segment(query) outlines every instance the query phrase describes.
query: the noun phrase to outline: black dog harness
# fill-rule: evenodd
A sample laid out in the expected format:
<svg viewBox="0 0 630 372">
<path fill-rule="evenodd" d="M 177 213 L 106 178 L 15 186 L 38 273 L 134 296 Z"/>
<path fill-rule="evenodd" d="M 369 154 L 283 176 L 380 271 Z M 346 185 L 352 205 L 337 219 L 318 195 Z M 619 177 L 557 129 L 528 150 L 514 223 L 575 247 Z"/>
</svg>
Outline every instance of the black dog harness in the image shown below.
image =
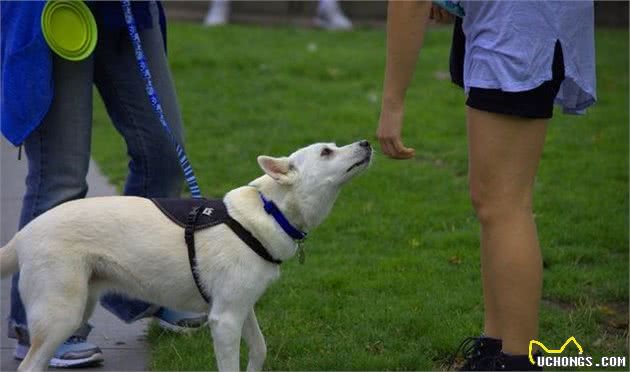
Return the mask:
<svg viewBox="0 0 630 372">
<path fill-rule="evenodd" d="M 184 236 L 188 251 L 188 257 L 194 281 L 200 293 L 206 302 L 210 303 L 210 298 L 205 292 L 201 284 L 196 266 L 196 253 L 194 237 L 194 233 L 199 230 L 222 224 L 226 225 L 245 243 L 257 254 L 265 260 L 275 264 L 279 264 L 283 261 L 275 259 L 261 243 L 247 230 L 237 221 L 230 216 L 225 205 L 222 200 L 194 199 L 160 198 L 151 199 L 156 206 L 175 223 L 185 229 Z"/>
</svg>

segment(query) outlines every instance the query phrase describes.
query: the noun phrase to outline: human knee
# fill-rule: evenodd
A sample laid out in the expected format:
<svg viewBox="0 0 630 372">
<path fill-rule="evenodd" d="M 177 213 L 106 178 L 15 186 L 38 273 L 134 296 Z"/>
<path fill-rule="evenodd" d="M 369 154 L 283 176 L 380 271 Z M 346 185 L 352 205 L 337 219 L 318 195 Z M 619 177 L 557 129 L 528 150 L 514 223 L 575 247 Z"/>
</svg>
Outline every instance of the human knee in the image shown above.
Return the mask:
<svg viewBox="0 0 630 372">
<path fill-rule="evenodd" d="M 478 219 L 482 225 L 489 224 L 506 220 L 516 216 L 525 215 L 531 215 L 532 209 L 531 194 L 528 192 L 507 192 L 503 189 L 492 190 L 470 184 L 470 199 L 475 212 Z"/>
</svg>

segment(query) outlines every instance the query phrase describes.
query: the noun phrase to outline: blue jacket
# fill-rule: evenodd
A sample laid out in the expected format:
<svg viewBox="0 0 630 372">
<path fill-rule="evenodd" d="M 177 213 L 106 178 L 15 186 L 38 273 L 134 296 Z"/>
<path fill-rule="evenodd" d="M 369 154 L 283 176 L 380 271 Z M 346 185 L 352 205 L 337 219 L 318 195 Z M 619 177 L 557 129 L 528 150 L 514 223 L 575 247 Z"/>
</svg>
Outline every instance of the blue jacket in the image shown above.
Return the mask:
<svg viewBox="0 0 630 372">
<path fill-rule="evenodd" d="M 1 76 L 0 105 L 0 128 L 3 135 L 16 146 L 22 143 L 38 126 L 48 111 L 53 98 L 54 86 L 52 67 L 52 54 L 42 34 L 40 20 L 45 1 L 28 2 L 20 1 L 0 1 L 0 71 Z M 126 27 L 120 2 L 92 2 L 88 4 L 94 15 L 99 29 L 107 28 Z M 148 2 L 132 2 L 132 9 L 139 29 L 152 28 L 152 21 Z M 160 24 L 165 34 L 165 20 L 162 8 L 158 1 L 160 16 Z"/>
</svg>

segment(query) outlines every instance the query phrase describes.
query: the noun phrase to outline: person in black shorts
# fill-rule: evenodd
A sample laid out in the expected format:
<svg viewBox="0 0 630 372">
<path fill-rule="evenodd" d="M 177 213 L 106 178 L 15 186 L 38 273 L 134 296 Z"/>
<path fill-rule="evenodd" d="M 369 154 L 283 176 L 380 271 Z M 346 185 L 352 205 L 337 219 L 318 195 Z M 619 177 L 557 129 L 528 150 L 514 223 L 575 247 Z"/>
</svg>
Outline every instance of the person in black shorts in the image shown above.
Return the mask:
<svg viewBox="0 0 630 372">
<path fill-rule="evenodd" d="M 467 354 L 462 370 L 539 370 L 539 366 L 531 363 L 528 355 L 529 341 L 538 337 L 538 315 L 542 292 L 542 260 L 532 208 L 534 181 L 544 145 L 547 125 L 552 116 L 554 102 L 561 104 L 567 113 L 580 113 L 595 101 L 593 2 L 503 1 L 454 2 L 465 14 L 456 22 L 452 41 L 450 67 L 452 81 L 465 89 L 469 164 L 469 192 L 480 226 L 481 258 L 484 312 L 483 332 L 481 336 L 467 338 L 462 345 Z M 415 150 L 404 145 L 401 138 L 406 91 L 411 81 L 429 17 L 441 16 L 444 12 L 426 1 L 390 1 L 388 5 L 387 56 L 380 117 L 377 134 L 383 153 L 394 159 L 409 159 L 415 157 Z"/>
</svg>

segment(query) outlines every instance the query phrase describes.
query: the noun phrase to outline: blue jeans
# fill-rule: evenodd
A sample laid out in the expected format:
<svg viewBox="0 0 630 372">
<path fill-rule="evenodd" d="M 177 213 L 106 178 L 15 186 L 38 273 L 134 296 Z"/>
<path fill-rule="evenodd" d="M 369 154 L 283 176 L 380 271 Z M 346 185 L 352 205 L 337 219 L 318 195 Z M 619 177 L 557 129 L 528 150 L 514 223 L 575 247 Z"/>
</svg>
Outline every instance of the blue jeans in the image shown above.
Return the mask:
<svg viewBox="0 0 630 372">
<path fill-rule="evenodd" d="M 147 197 L 179 196 L 183 183 L 183 176 L 174 147 L 170 143 L 153 110 L 144 88 L 144 83 L 136 65 L 133 49 L 125 29 L 115 30 L 99 30 L 98 43 L 95 51 L 88 59 L 78 62 L 71 62 L 55 56 L 53 64 L 54 98 L 49 111 L 38 128 L 23 142 L 28 159 L 28 174 L 26 180 L 26 188 L 20 220 L 20 228 L 42 213 L 64 202 L 85 197 L 88 189 L 86 178 L 90 158 L 92 113 L 92 91 L 93 84 L 97 87 L 116 130 L 124 137 L 129 157 L 129 171 L 123 194 Z M 167 119 L 174 134 L 181 144 L 183 138 L 180 114 L 164 48 L 162 34 L 155 18 L 154 27 L 140 32 L 143 48 L 151 70 L 154 84 Z M 153 314 L 160 307 L 140 301 L 128 299 L 119 295 L 106 295 L 101 300 L 101 304 L 124 321 L 129 322 Z M 19 273 L 12 279 L 10 327 L 26 328 L 27 320 L 17 286 Z"/>
</svg>

